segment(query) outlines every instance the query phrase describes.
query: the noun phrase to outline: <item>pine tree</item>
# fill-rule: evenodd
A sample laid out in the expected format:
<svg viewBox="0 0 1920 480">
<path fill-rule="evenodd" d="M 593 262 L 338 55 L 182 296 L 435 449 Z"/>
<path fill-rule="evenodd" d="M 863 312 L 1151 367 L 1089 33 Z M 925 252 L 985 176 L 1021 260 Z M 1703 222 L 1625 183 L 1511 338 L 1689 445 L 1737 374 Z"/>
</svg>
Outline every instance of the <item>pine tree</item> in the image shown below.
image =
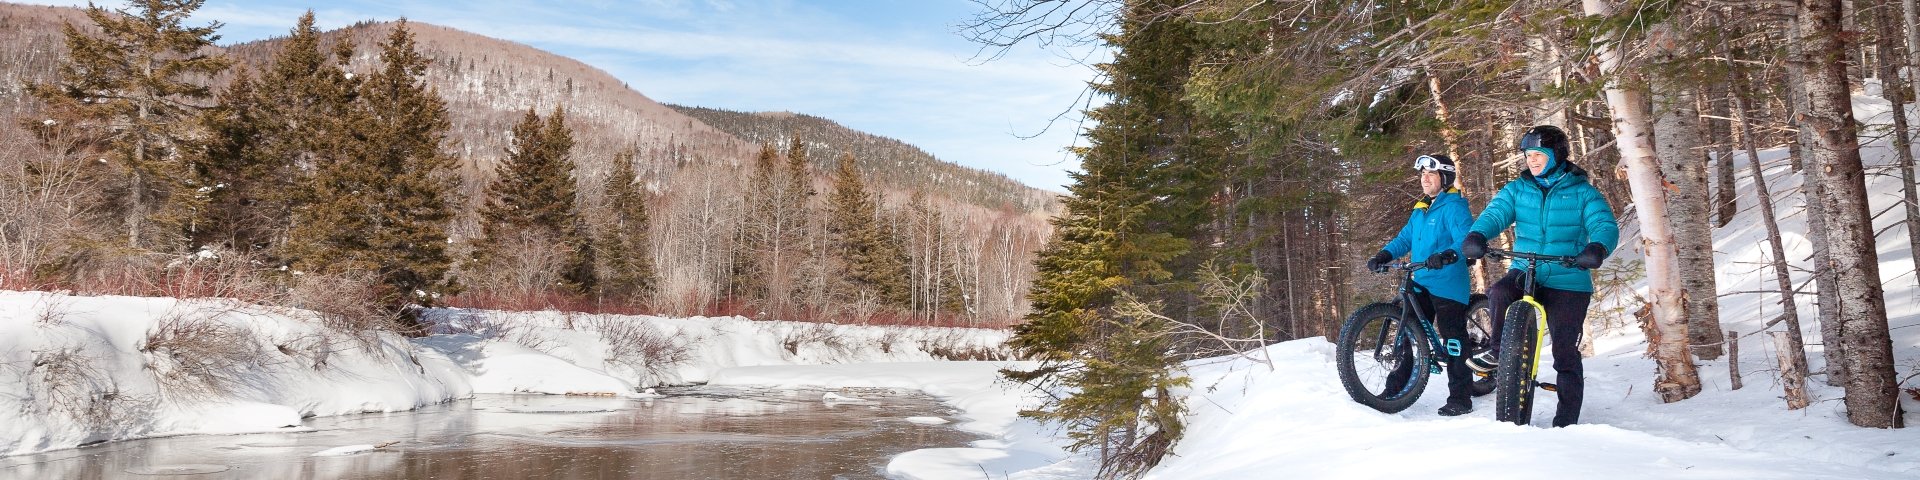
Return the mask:
<svg viewBox="0 0 1920 480">
<path fill-rule="evenodd" d="M 458 290 L 447 274 L 452 265 L 446 234 L 454 212 L 446 197 L 453 188 L 451 172 L 456 160 L 441 150 L 450 124 L 444 102 L 420 80 L 431 62 L 417 51 L 413 37 L 402 19 L 381 46 L 380 68 L 357 85 L 356 101 L 344 120 L 345 136 L 339 159 L 321 164 L 311 186 L 315 201 L 299 208 L 293 237 L 300 242 L 294 250 L 296 270 L 324 272 L 374 272 L 384 288 L 378 295 L 383 307 L 398 311 L 411 304 L 431 305 L 438 295 Z"/>
<path fill-rule="evenodd" d="M 874 299 L 889 307 L 900 308 L 909 307 L 908 273 L 904 255 L 898 243 L 880 222 L 877 198 L 867 191 L 861 175 L 854 166 L 854 157 L 848 152 L 840 157 L 834 180 L 834 190 L 829 200 L 830 216 L 828 230 L 844 272 L 841 296 L 848 301 Z"/>
<path fill-rule="evenodd" d="M 605 182 L 604 191 L 611 219 L 601 241 L 606 269 L 601 286 L 602 296 L 628 299 L 643 298 L 652 292 L 657 282 L 651 255 L 650 226 L 651 222 L 643 188 L 636 184 L 633 150 L 629 149 L 615 155 L 612 171 Z"/>
<path fill-rule="evenodd" d="M 187 247 L 185 236 L 201 200 L 195 193 L 199 187 L 184 154 L 191 124 L 204 101 L 214 95 L 204 81 L 224 71 L 231 63 L 225 56 L 211 53 L 219 23 L 194 28 L 183 23 L 205 0 L 140 0 L 129 10 L 113 10 L 90 5 L 85 14 L 103 32 L 101 37 L 89 36 L 70 24 L 63 29 L 71 61 L 61 65 L 55 83 L 29 85 L 31 93 L 48 104 L 56 119 L 94 124 L 92 132 L 110 156 L 108 164 L 115 174 L 110 188 L 115 201 L 109 207 L 121 217 L 129 247 L 175 249 Z"/>
</svg>

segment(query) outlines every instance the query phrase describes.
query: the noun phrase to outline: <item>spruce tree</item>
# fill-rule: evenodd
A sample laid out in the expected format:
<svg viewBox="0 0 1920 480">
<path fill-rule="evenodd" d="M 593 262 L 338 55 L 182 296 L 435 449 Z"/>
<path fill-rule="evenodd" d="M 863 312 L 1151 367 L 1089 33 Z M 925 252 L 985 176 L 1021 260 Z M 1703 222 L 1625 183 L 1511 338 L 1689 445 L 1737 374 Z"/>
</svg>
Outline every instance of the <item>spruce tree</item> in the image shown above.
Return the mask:
<svg viewBox="0 0 1920 480">
<path fill-rule="evenodd" d="M 768 276 L 773 275 L 772 260 L 768 258 L 773 250 L 776 223 L 769 220 L 774 217 L 778 204 L 777 186 L 781 185 L 779 178 L 779 153 L 772 144 L 764 144 L 755 159 L 746 197 L 747 216 L 739 233 L 740 252 L 735 258 L 730 283 L 735 295 L 750 301 L 767 300 Z"/>
<path fill-rule="evenodd" d="M 260 139 L 265 128 L 253 77 L 247 69 L 240 68 L 215 106 L 203 112 L 198 121 L 206 133 L 205 138 L 193 143 L 191 163 L 198 184 L 203 185 L 201 204 L 189 228 L 190 246 L 251 250 L 262 229 L 268 225 L 258 214 L 254 200 L 257 178 L 268 161 L 260 147 Z"/>
<path fill-rule="evenodd" d="M 615 154 L 613 170 L 605 181 L 604 190 L 611 219 L 600 242 L 606 268 L 601 285 L 602 296 L 632 300 L 641 299 L 652 293 L 657 281 L 651 257 L 650 218 L 643 187 L 637 184 L 634 163 L 635 153 L 631 149 Z"/>
<path fill-rule="evenodd" d="M 444 101 L 420 80 L 431 62 L 417 51 L 413 37 L 402 19 L 381 46 L 380 67 L 357 85 L 356 102 L 346 115 L 340 158 L 320 165 L 311 187 L 315 201 L 300 208 L 293 236 L 301 242 L 294 262 L 296 269 L 323 272 L 373 272 L 384 288 L 378 295 L 383 307 L 398 311 L 411 304 L 432 305 L 440 295 L 458 290 L 447 274 L 453 262 L 448 252 L 448 228 L 454 212 L 446 197 L 452 189 L 455 159 L 441 149 L 450 125 Z"/>
<path fill-rule="evenodd" d="M 854 157 L 847 152 L 840 157 L 834 180 L 834 191 L 829 199 L 830 214 L 828 231 L 843 268 L 840 296 L 848 301 L 872 298 L 889 307 L 909 308 L 908 268 L 901 247 L 880 221 L 878 210 L 878 199 L 867 191 L 860 173 L 854 167 Z"/>
<path fill-rule="evenodd" d="M 1121 20 L 1121 32 L 1104 37 L 1117 50 L 1112 63 L 1100 65 L 1108 80 L 1092 88 L 1114 100 L 1086 113 L 1097 124 L 1086 132 L 1090 146 L 1079 150 L 1083 171 L 1075 174 L 1065 216 L 1055 218 L 1056 236 L 1037 259 L 1038 275 L 1030 295 L 1034 307 L 1008 344 L 1041 364 L 1034 369 L 1005 371 L 1010 378 L 1045 385 L 1062 385 L 1077 392 L 1022 414 L 1068 424 L 1075 448 L 1095 448 L 1102 452 L 1102 476 L 1130 476 L 1151 467 L 1180 436 L 1179 404 L 1163 393 L 1184 383 L 1178 365 L 1165 323 L 1141 312 L 1140 308 L 1185 310 L 1192 302 L 1185 288 L 1197 263 L 1191 240 L 1204 238 L 1211 211 L 1208 200 L 1217 191 L 1206 129 L 1182 90 L 1196 57 L 1197 42 L 1189 19 L 1168 15 L 1171 5 L 1161 1 L 1131 2 Z M 1121 293 L 1132 299 L 1126 314 L 1113 310 Z"/>
<path fill-rule="evenodd" d="M 136 248 L 180 249 L 187 246 L 185 237 L 201 200 L 195 193 L 199 187 L 184 154 L 191 127 L 202 102 L 214 95 L 204 81 L 224 71 L 231 63 L 225 56 L 212 53 L 219 22 L 197 27 L 184 25 L 191 14 L 202 6 L 204 0 L 139 0 L 128 10 L 112 10 L 90 5 L 85 14 L 102 31 L 102 37 L 89 36 L 70 24 L 63 27 L 70 60 L 60 66 L 55 83 L 29 85 L 31 93 L 49 105 L 51 116 L 61 121 L 86 123 L 98 138 L 93 143 L 105 150 L 114 176 L 107 187 L 113 199 L 108 208 L 119 216 L 126 232 L 126 245 Z"/>
<path fill-rule="evenodd" d="M 522 238 L 568 252 L 568 260 L 561 273 L 562 283 L 574 293 L 588 293 L 594 290 L 598 279 L 592 267 L 595 254 L 576 207 L 576 185 L 572 177 L 575 168 L 570 155 L 574 144 L 571 131 L 566 125 L 564 110 L 557 109 L 544 119 L 530 108 L 513 129 L 513 143 L 509 146 L 505 160 L 497 167 L 497 178 L 489 185 L 486 203 L 481 212 L 485 248 L 497 249 L 511 238 Z M 481 250 L 482 264 L 488 252 Z"/>
<path fill-rule="evenodd" d="M 312 11 L 304 12 L 275 56 L 271 67 L 263 71 L 254 90 L 260 119 L 256 141 L 261 161 L 243 183 L 235 184 L 233 194 L 251 207 L 254 226 L 235 229 L 250 234 L 235 240 L 236 245 L 258 245 L 275 259 L 290 260 L 294 251 L 310 250 L 307 238 L 292 238 L 293 222 L 303 216 L 295 213 L 327 198 L 320 197 L 315 180 L 316 173 L 344 160 L 348 144 L 355 139 L 348 125 L 359 89 L 359 82 L 344 70 L 354 53 L 353 45 L 340 42 L 330 56 L 322 47 Z"/>
</svg>

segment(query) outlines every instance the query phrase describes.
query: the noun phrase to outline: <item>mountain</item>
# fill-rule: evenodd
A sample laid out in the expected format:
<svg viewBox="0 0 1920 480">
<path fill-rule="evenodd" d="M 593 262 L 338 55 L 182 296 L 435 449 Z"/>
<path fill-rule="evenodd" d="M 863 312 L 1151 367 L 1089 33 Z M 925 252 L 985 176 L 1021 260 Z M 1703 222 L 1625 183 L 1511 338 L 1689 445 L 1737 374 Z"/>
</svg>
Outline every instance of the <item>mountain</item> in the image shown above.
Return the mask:
<svg viewBox="0 0 1920 480">
<path fill-rule="evenodd" d="M 1057 214 L 1061 208 L 1055 193 L 1029 187 L 999 173 L 961 166 L 942 161 L 918 147 L 893 139 L 858 131 L 821 117 L 787 112 L 767 112 L 751 113 L 669 104 L 671 108 L 750 142 L 783 144 L 791 137 L 796 137 L 809 146 L 811 160 L 824 171 L 833 168 L 841 152 L 852 152 L 861 170 L 869 173 L 881 185 L 891 189 L 909 191 L 919 189 L 942 192 L 958 200 L 982 206 L 1026 212 Z"/>
</svg>

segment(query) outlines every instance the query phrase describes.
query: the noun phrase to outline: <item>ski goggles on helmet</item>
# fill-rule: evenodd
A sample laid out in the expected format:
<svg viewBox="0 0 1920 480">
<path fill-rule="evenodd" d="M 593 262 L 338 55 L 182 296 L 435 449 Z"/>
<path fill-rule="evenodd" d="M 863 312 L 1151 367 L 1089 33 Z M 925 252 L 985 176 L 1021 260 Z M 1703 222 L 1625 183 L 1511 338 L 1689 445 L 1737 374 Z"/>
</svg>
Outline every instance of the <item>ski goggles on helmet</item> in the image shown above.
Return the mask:
<svg viewBox="0 0 1920 480">
<path fill-rule="evenodd" d="M 1519 150 L 1524 152 L 1529 149 L 1536 148 L 1550 148 L 1542 145 L 1543 139 L 1550 133 L 1547 129 L 1552 127 L 1533 127 L 1526 131 L 1521 138 L 1519 144 Z M 1555 128 L 1552 132 L 1559 132 Z"/>
<path fill-rule="evenodd" d="M 1434 171 L 1455 172 L 1455 166 L 1443 163 L 1438 159 L 1429 155 L 1421 155 L 1415 159 L 1415 165 L 1416 170 L 1425 171 Z"/>
</svg>

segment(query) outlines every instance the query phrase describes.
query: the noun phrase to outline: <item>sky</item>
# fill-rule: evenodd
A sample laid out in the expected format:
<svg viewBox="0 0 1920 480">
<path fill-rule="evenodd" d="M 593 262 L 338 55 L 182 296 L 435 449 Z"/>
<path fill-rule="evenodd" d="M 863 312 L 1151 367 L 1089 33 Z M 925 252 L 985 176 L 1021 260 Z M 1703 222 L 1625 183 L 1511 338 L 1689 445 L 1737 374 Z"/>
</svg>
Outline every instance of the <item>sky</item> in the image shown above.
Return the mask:
<svg viewBox="0 0 1920 480">
<path fill-rule="evenodd" d="M 1065 151 L 1078 140 L 1086 83 L 1095 76 L 1088 64 L 1106 60 L 1106 52 L 1089 47 L 1075 51 L 1029 43 L 1017 46 L 998 59 L 979 60 L 981 47 L 959 35 L 957 25 L 972 19 L 980 7 L 971 0 L 596 0 L 541 2 L 486 0 L 382 1 L 347 0 L 208 0 L 190 23 L 223 22 L 221 45 L 285 35 L 303 11 L 312 8 L 321 29 L 339 28 L 361 20 L 391 20 L 403 17 L 531 45 L 603 69 L 658 102 L 746 111 L 788 111 L 824 117 L 854 129 L 906 141 L 943 160 L 1001 173 L 1034 187 L 1063 192 L 1079 162 Z M 84 6 L 86 0 L 24 0 L 29 3 Z M 113 9 L 124 4 L 110 0 L 100 4 Z"/>
</svg>

